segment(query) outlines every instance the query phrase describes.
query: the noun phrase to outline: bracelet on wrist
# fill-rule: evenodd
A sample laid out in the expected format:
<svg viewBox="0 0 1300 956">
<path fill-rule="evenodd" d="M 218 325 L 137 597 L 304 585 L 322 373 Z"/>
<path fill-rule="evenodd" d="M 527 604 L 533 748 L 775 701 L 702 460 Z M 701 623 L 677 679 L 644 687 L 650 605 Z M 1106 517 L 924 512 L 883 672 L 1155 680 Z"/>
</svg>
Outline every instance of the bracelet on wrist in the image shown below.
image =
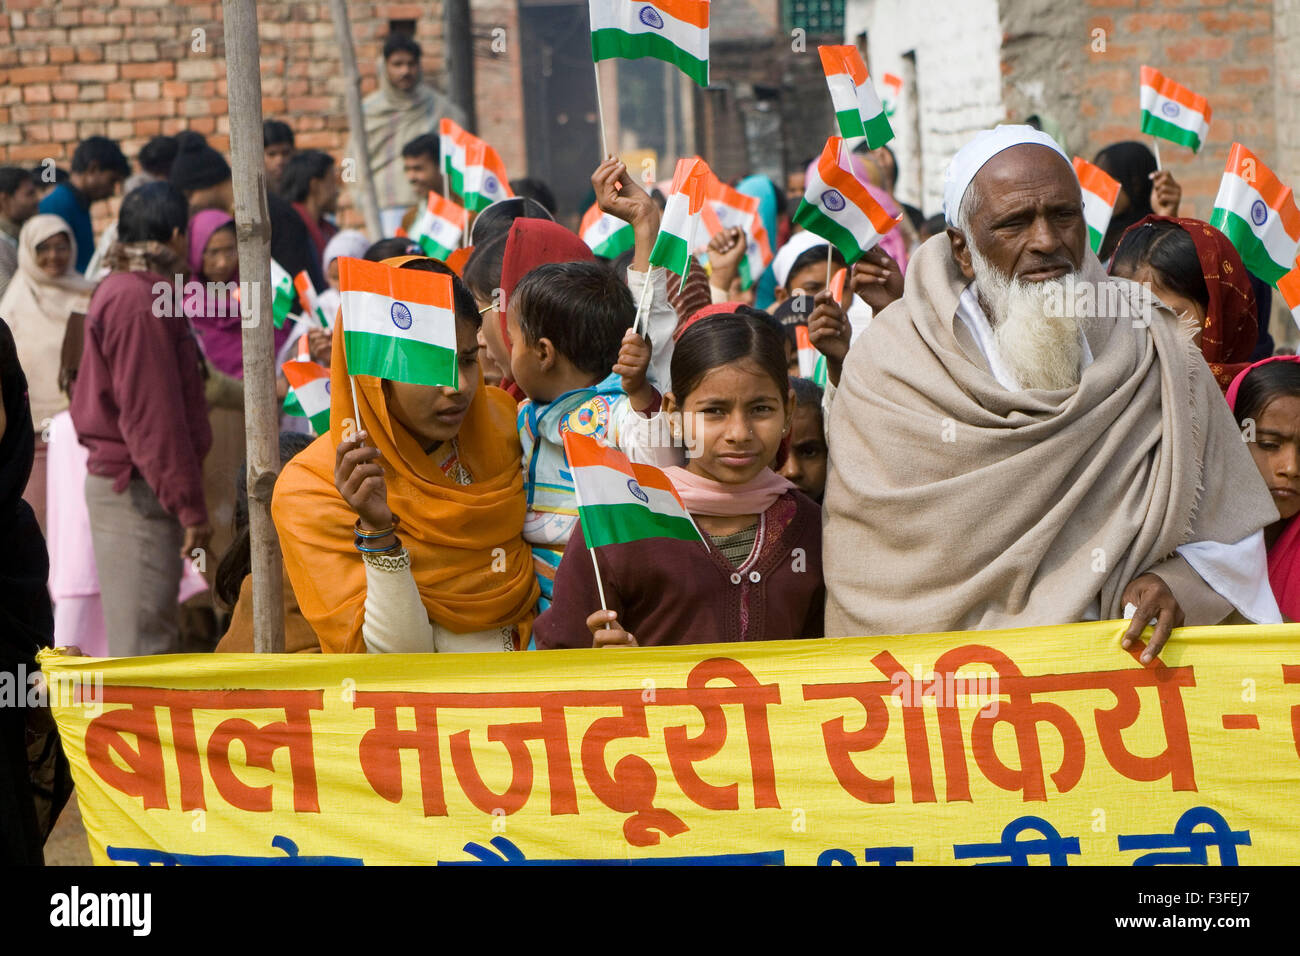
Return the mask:
<svg viewBox="0 0 1300 956">
<path fill-rule="evenodd" d="M 386 537 L 391 534 L 395 533 L 400 525 L 400 519 L 397 515 L 393 515 L 391 525 L 385 529 L 374 531 L 368 531 L 361 528 L 361 520 L 359 516 L 354 526 L 354 532 L 357 538 L 362 539 L 377 539 Z"/>
<path fill-rule="evenodd" d="M 393 544 L 386 547 L 368 547 L 375 539 L 364 539 L 360 537 L 356 538 L 354 544 L 357 550 L 363 554 L 385 554 L 394 552 L 402 548 L 400 539 L 393 535 Z"/>
</svg>

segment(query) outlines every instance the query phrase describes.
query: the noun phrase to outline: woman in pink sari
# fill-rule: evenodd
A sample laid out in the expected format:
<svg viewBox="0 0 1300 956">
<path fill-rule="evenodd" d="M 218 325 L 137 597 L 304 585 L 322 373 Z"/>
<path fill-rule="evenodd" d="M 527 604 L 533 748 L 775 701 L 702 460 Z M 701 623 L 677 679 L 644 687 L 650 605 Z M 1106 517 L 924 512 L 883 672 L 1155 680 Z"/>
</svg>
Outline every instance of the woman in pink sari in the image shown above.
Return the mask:
<svg viewBox="0 0 1300 956">
<path fill-rule="evenodd" d="M 1226 394 L 1254 459 L 1278 509 L 1279 520 L 1265 529 L 1269 581 L 1284 619 L 1289 622 L 1300 621 L 1300 523 L 1295 516 L 1300 513 L 1300 356 L 1277 356 L 1262 360 L 1241 371 L 1232 382 Z"/>
</svg>

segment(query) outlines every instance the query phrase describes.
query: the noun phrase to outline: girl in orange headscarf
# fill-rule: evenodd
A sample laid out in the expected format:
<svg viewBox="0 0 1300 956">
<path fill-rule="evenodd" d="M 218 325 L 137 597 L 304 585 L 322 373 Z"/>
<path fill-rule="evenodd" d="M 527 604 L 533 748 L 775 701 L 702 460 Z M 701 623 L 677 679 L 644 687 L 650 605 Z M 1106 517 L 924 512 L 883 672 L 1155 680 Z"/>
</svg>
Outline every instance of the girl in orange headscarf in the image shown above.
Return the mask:
<svg viewBox="0 0 1300 956">
<path fill-rule="evenodd" d="M 457 389 L 413 385 L 365 376 L 355 377 L 356 411 L 354 415 L 341 323 L 334 325 L 330 430 L 286 465 L 275 487 L 272 510 L 288 574 L 302 612 L 316 631 L 324 652 L 411 652 L 512 650 L 527 641 L 539 591 L 528 546 L 521 540 L 525 501 L 514 401 L 501 390 L 484 385 L 478 362 L 478 311 L 469 291 L 453 276 L 460 385 Z M 388 265 L 454 274 L 444 264 L 420 256 L 385 260 Z"/>
</svg>

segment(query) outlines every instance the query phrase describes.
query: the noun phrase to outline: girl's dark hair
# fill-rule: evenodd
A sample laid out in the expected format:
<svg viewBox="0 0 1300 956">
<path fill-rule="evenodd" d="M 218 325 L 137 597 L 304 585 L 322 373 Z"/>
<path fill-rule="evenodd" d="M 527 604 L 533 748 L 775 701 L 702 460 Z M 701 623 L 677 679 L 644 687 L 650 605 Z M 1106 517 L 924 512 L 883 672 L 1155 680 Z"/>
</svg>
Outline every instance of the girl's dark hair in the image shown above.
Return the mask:
<svg viewBox="0 0 1300 956">
<path fill-rule="evenodd" d="M 507 231 L 498 233 L 486 241 L 475 245 L 464 267 L 462 277 L 467 287 L 479 301 L 493 301 L 495 290 L 500 287 L 504 255 L 508 239 L 508 226 Z"/>
<path fill-rule="evenodd" d="M 184 195 L 168 182 L 152 182 L 133 190 L 123 200 L 120 208 L 118 226 L 118 239 L 122 242 L 169 242 L 176 231 L 186 232 L 188 220 L 188 204 Z"/>
<path fill-rule="evenodd" d="M 167 178 L 178 151 L 177 139 L 173 136 L 159 135 L 150 139 L 140 150 L 137 157 L 140 168 L 150 175 L 160 179 Z"/>
<path fill-rule="evenodd" d="M 1252 370 L 1244 377 L 1239 387 L 1234 405 L 1234 414 L 1240 427 L 1248 419 L 1257 419 L 1271 402 L 1278 398 L 1289 396 L 1300 397 L 1300 362 L 1290 361 L 1277 361 L 1268 363 Z"/>
<path fill-rule="evenodd" d="M 238 599 L 243 580 L 251 573 L 251 545 L 249 523 L 246 468 L 248 463 L 244 460 L 239 467 L 236 478 L 236 499 L 233 517 L 234 539 L 222 558 L 214 577 L 213 592 L 224 607 L 233 608 Z M 279 438 L 281 467 L 315 440 L 312 436 L 300 433 L 281 432 Z"/>
<path fill-rule="evenodd" d="M 1171 222 L 1151 222 L 1128 231 L 1116 248 L 1110 270 L 1112 274 L 1134 275 L 1144 266 L 1149 266 L 1160 278 L 1161 284 L 1177 295 L 1196 301 L 1204 310 L 1209 308 L 1209 295 L 1196 248 L 1189 234 L 1181 226 Z"/>
<path fill-rule="evenodd" d="M 455 317 L 477 329 L 481 326 L 482 318 L 473 295 L 452 269 L 440 260 L 432 258 L 420 258 L 411 260 L 403 264 L 399 268 L 447 275 L 451 277 Z"/>
<path fill-rule="evenodd" d="M 301 203 L 307 199 L 312 181 L 329 175 L 334 167 L 334 160 L 328 153 L 318 150 L 304 150 L 293 155 L 286 164 L 281 177 L 279 194 L 291 202 Z"/>
<path fill-rule="evenodd" d="M 554 221 L 551 212 L 538 200 L 526 195 L 519 195 L 499 200 L 486 207 L 475 219 L 470 231 L 470 244 L 476 248 L 500 236 L 508 234 L 514 221 L 520 218 L 540 219 Z"/>
<path fill-rule="evenodd" d="M 392 237 L 379 240 L 371 245 L 366 251 L 363 258 L 368 261 L 380 262 L 386 259 L 409 254 L 420 254 L 422 250 L 414 241 L 405 237 Z"/>
<path fill-rule="evenodd" d="M 682 406 L 708 373 L 716 368 L 747 361 L 755 365 L 777 385 L 783 406 L 787 405 L 789 388 L 788 363 L 784 345 L 784 335 L 780 325 L 765 313 L 748 309 L 743 312 L 710 316 L 687 328 L 676 343 L 671 360 L 670 371 L 672 390 L 678 406 Z"/>
</svg>

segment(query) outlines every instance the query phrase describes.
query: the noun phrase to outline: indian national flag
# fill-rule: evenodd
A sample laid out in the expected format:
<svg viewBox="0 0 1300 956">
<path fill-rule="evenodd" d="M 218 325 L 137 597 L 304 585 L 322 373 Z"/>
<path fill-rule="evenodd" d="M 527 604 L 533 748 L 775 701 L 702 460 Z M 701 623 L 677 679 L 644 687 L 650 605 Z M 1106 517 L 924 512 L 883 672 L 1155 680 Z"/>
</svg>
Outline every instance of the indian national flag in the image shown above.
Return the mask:
<svg viewBox="0 0 1300 956">
<path fill-rule="evenodd" d="M 451 277 L 441 274 L 393 268 L 382 263 L 340 257 L 341 309 L 348 374 L 366 375 L 413 384 L 458 387 L 456 332 Z"/>
<path fill-rule="evenodd" d="M 702 87 L 708 85 L 709 0 L 655 0 L 651 3 L 638 0 L 589 0 L 593 60 L 597 62 L 613 58 L 634 59 L 650 57 L 670 62 Z"/>
<path fill-rule="evenodd" d="M 309 418 L 317 436 L 325 433 L 329 430 L 330 414 L 330 372 L 315 362 L 296 360 L 283 363 L 282 370 L 290 387 L 284 402 L 284 412 L 290 415 Z"/>
<path fill-rule="evenodd" d="M 420 245 L 425 255 L 438 259 L 444 259 L 459 247 L 466 214 L 465 209 L 436 193 L 430 191 L 425 209 L 413 225 L 409 237 Z"/>
<path fill-rule="evenodd" d="M 288 316 L 293 313 L 297 303 L 297 298 L 294 280 L 287 271 L 272 258 L 270 264 L 271 280 L 273 292 L 272 307 L 272 315 L 275 328 L 282 328 Z"/>
<path fill-rule="evenodd" d="M 1277 281 L 1277 288 L 1282 295 L 1297 325 L 1300 326 L 1300 259 L 1297 259 L 1294 268 Z"/>
<path fill-rule="evenodd" d="M 1207 100 L 1164 76 L 1153 67 L 1141 66 L 1140 73 L 1141 132 L 1169 140 L 1197 151 L 1207 136 L 1211 113 Z"/>
<path fill-rule="evenodd" d="M 513 193 L 509 185 L 505 167 L 496 150 L 481 139 L 471 137 L 465 148 L 465 163 L 462 194 L 465 206 L 471 212 L 478 212 L 500 199 L 511 197 Z"/>
<path fill-rule="evenodd" d="M 451 195 L 458 197 L 463 196 L 466 149 L 468 143 L 476 138 L 450 119 L 441 118 L 439 128 L 440 155 L 443 172 Z"/>
<path fill-rule="evenodd" d="M 810 341 L 809 327 L 805 324 L 796 325 L 796 340 L 799 377 L 812 380 L 820 353 Z"/>
<path fill-rule="evenodd" d="M 665 472 L 651 466 L 631 463 L 625 455 L 591 437 L 567 430 L 562 433 L 565 452 L 572 474 L 583 533 L 589 548 L 653 538 L 670 538 L 692 541 L 702 540 Z"/>
<path fill-rule="evenodd" d="M 882 81 L 885 91 L 882 97 L 882 107 L 887 117 L 893 117 L 896 112 L 901 99 L 903 81 L 901 77 L 888 72 L 883 74 Z"/>
<path fill-rule="evenodd" d="M 633 228 L 629 223 L 612 215 L 602 212 L 597 204 L 593 204 L 586 212 L 580 222 L 579 235 L 595 255 L 609 259 L 615 259 L 634 246 L 635 240 Z"/>
<path fill-rule="evenodd" d="M 1121 184 L 1094 164 L 1076 156 L 1072 161 L 1081 186 L 1084 217 L 1088 228 L 1091 247 L 1094 253 L 1098 254 L 1110 221 Z"/>
<path fill-rule="evenodd" d="M 1209 221 L 1228 237 L 1241 256 L 1247 268 L 1265 281 L 1275 284 L 1293 268 L 1300 243 L 1300 216 L 1291 189 L 1283 184 L 1256 156 L 1239 143 L 1234 142 Z"/>
<path fill-rule="evenodd" d="M 856 141 L 865 138 L 869 147 L 876 148 L 885 144 L 894 137 L 887 115 L 873 88 L 860 52 L 852 45 L 818 46 L 841 136 L 846 139 Z"/>
<path fill-rule="evenodd" d="M 727 185 L 710 172 L 706 196 L 706 205 L 703 211 L 703 222 L 710 237 L 725 229 L 740 227 L 744 233 L 747 249 L 739 267 L 742 289 L 748 289 L 762 274 L 773 258 L 771 243 L 758 211 L 759 200 L 755 197 L 744 194 Z"/>
<path fill-rule="evenodd" d="M 794 215 L 794 221 L 835 245 L 850 265 L 879 242 L 882 236 L 895 227 L 898 221 L 890 216 L 871 196 L 864 185 L 848 170 L 839 165 L 844 140 L 840 137 L 831 137 L 827 142 L 813 174 L 806 186 L 805 195 Z"/>
<path fill-rule="evenodd" d="M 693 245 L 699 236 L 699 224 L 706 197 L 708 181 L 713 174 L 701 158 L 679 159 L 676 167 L 672 187 L 661 221 L 661 227 L 650 255 L 650 264 L 664 267 L 683 277 L 687 274 Z"/>
<path fill-rule="evenodd" d="M 316 321 L 322 329 L 327 329 L 331 326 L 329 319 L 320 305 L 313 286 L 305 270 L 297 274 L 294 278 L 294 285 L 300 301 L 306 309 L 308 316 Z"/>
</svg>

